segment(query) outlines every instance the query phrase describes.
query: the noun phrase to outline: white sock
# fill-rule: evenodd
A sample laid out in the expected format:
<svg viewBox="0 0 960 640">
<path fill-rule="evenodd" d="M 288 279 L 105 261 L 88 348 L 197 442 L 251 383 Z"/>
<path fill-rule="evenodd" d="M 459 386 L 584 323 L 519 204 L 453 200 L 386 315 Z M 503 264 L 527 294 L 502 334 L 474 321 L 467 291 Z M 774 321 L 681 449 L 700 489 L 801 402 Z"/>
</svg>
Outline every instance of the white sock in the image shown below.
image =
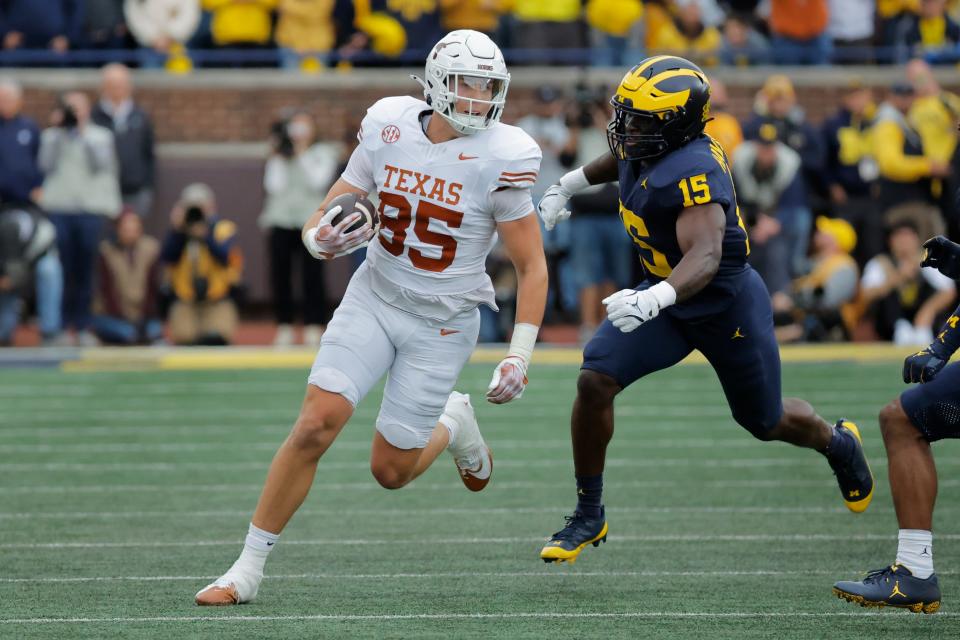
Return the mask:
<svg viewBox="0 0 960 640">
<path fill-rule="evenodd" d="M 240 556 L 231 568 L 231 571 L 238 570 L 262 576 L 264 567 L 267 557 L 279 538 L 279 534 L 270 533 L 255 526 L 250 523 L 244 546 Z"/>
<path fill-rule="evenodd" d="M 447 449 L 450 449 L 454 444 L 457 431 L 455 420 L 443 413 L 439 419 L 439 423 L 447 429 L 449 434 Z"/>
<path fill-rule="evenodd" d="M 933 558 L 932 531 L 905 529 L 899 529 L 897 558 L 896 563 L 904 566 L 910 570 L 916 578 L 926 579 L 934 573 Z"/>
</svg>

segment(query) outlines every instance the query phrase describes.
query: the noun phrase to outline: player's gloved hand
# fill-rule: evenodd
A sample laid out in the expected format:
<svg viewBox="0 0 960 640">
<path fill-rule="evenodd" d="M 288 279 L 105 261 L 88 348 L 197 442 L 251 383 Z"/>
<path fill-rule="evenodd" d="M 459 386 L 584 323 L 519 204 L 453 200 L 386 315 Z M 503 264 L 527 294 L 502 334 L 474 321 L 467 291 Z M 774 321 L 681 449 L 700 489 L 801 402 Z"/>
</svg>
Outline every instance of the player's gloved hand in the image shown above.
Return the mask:
<svg viewBox="0 0 960 640">
<path fill-rule="evenodd" d="M 934 267 L 947 276 L 954 279 L 960 278 L 960 246 L 941 235 L 928 240 L 923 244 L 924 252 L 921 263 L 921 267 Z"/>
<path fill-rule="evenodd" d="M 554 184 L 548 188 L 538 204 L 539 214 L 546 230 L 552 230 L 556 224 L 570 218 L 571 212 L 565 207 L 572 194 L 567 191 L 561 184 Z"/>
<path fill-rule="evenodd" d="M 485 396 L 489 402 L 496 404 L 504 404 L 512 400 L 520 398 L 528 381 L 526 374 L 527 364 L 525 360 L 518 356 L 508 356 L 497 365 Z"/>
<path fill-rule="evenodd" d="M 644 323 L 656 317 L 663 308 L 672 304 L 673 300 L 665 300 L 658 296 L 659 291 L 654 289 L 660 285 L 655 286 L 641 291 L 630 289 L 623 289 L 605 298 L 602 302 L 606 307 L 608 319 L 622 332 L 627 333 L 636 329 Z"/>
<path fill-rule="evenodd" d="M 318 225 L 306 231 L 303 236 L 304 244 L 311 255 L 317 259 L 328 259 L 348 254 L 368 244 L 374 233 L 370 224 L 364 224 L 361 228 L 347 233 L 345 229 L 361 219 L 361 213 L 354 213 L 346 217 L 335 225 L 331 224 L 332 220 L 341 210 L 341 206 L 336 206 L 324 213 L 320 220 Z"/>
<path fill-rule="evenodd" d="M 906 358 L 903 367 L 903 379 L 905 383 L 922 383 L 931 381 L 942 370 L 949 360 L 951 354 L 943 352 L 936 342 L 926 348 Z"/>
</svg>

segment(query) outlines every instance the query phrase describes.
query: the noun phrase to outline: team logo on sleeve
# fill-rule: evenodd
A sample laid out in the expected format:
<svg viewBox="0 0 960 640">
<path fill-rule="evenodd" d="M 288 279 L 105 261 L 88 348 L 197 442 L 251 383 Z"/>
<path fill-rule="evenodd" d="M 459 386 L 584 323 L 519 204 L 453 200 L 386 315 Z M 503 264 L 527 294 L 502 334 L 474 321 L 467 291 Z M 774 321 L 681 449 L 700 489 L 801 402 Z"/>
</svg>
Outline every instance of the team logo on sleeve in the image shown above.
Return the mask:
<svg viewBox="0 0 960 640">
<path fill-rule="evenodd" d="M 397 126 L 393 125 L 388 125 L 382 129 L 381 136 L 382 140 L 386 143 L 394 143 L 398 141 L 400 137 L 400 130 Z"/>
</svg>

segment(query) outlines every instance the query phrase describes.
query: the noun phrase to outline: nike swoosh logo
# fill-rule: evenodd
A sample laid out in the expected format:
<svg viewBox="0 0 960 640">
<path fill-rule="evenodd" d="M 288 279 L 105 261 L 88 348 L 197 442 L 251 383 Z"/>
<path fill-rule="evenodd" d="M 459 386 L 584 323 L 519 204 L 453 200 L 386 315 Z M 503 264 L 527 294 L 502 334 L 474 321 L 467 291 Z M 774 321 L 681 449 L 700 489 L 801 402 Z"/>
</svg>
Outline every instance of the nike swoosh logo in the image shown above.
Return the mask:
<svg viewBox="0 0 960 640">
<path fill-rule="evenodd" d="M 272 546 L 276 543 L 272 542 L 266 542 L 267 546 Z"/>
<path fill-rule="evenodd" d="M 479 157 L 477 156 L 469 156 L 465 155 L 461 152 L 458 156 L 458 159 L 462 161 L 465 160 L 477 159 Z"/>
<path fill-rule="evenodd" d="M 473 476 L 476 474 L 481 472 L 483 468 L 483 461 L 481 460 L 475 468 L 469 469 L 460 469 L 462 475 L 467 476 Z"/>
<path fill-rule="evenodd" d="M 446 336 L 458 333 L 460 333 L 460 330 L 440 329 L 440 335 L 442 336 Z"/>
</svg>

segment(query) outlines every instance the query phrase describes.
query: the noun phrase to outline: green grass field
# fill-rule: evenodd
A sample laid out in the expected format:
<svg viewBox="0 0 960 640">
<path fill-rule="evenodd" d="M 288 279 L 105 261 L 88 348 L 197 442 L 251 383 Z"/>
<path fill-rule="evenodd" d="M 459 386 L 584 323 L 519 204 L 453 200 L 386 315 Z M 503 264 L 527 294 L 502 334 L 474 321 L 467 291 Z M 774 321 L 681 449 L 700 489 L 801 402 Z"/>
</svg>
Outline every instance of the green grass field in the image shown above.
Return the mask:
<svg viewBox="0 0 960 640">
<path fill-rule="evenodd" d="M 830 421 L 843 415 L 859 422 L 879 483 L 871 510 L 858 517 L 846 511 L 823 457 L 781 444 L 757 442 L 732 422 L 712 369 L 685 365 L 644 380 L 623 394 L 617 405 L 617 432 L 609 452 L 606 480 L 610 534 L 607 544 L 584 551 L 576 565 L 545 565 L 536 556 L 544 539 L 560 527 L 574 500 L 568 428 L 576 366 L 536 366 L 523 400 L 500 408 L 476 402 L 482 430 L 496 455 L 492 485 L 479 495 L 467 493 L 446 453 L 419 481 L 395 493 L 379 488 L 368 471 L 368 452 L 380 395 L 372 392 L 321 464 L 313 491 L 272 555 L 255 604 L 212 610 L 193 606 L 193 594 L 235 560 L 270 459 L 297 414 L 306 373 L 301 370 L 107 373 L 2 370 L 0 380 L 0 638 L 293 638 L 297 637 L 448 638 L 946 638 L 960 635 L 960 515 L 958 447 L 949 441 L 935 447 L 941 476 L 935 558 L 946 597 L 940 614 L 922 617 L 899 611 L 870 612 L 833 598 L 831 584 L 894 560 L 896 530 L 875 414 L 901 387 L 897 362 L 882 364 L 786 364 L 784 393 L 808 398 Z M 491 366 L 469 365 L 457 387 L 481 398 Z"/>
</svg>

